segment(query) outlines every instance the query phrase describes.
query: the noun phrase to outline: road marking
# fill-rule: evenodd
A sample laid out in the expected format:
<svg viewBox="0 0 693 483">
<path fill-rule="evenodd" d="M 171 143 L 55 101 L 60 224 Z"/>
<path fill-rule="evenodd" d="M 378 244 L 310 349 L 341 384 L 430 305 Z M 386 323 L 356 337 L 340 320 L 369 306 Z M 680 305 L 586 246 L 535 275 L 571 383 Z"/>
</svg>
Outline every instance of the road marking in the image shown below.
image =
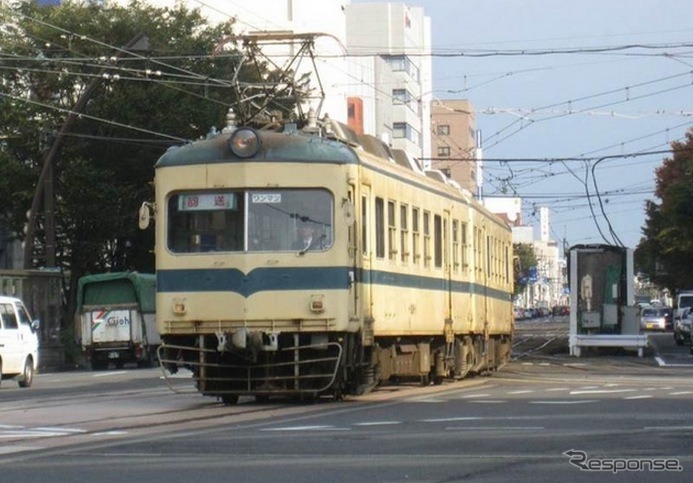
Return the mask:
<svg viewBox="0 0 693 483">
<path fill-rule="evenodd" d="M 432 423 L 443 422 L 466 421 L 471 421 L 485 419 L 481 417 L 452 417 L 450 418 L 446 418 L 424 419 L 419 421 L 422 422 L 428 422 Z"/>
<path fill-rule="evenodd" d="M 653 398 L 653 396 L 651 395 L 640 395 L 638 396 L 634 396 L 624 397 L 624 399 L 629 400 L 644 399 Z"/>
<path fill-rule="evenodd" d="M 5 455 L 19 452 L 30 451 L 36 451 L 44 449 L 44 447 L 38 446 L 15 445 L 7 447 L 0 446 L 0 455 Z"/>
<path fill-rule="evenodd" d="M 376 421 L 374 422 L 370 422 L 354 423 L 354 426 L 372 426 L 391 425 L 396 425 L 403 424 L 399 421 Z"/>
<path fill-rule="evenodd" d="M 577 404 L 581 404 L 594 403 L 599 401 L 597 400 L 570 400 L 566 401 L 558 400 L 540 400 L 538 401 L 529 401 L 529 404 L 547 404 L 564 405 Z"/>
<path fill-rule="evenodd" d="M 693 391 L 680 391 L 678 392 L 673 392 L 669 394 L 673 396 L 678 395 L 684 395 L 693 394 Z"/>
<path fill-rule="evenodd" d="M 423 398 L 412 398 L 404 400 L 407 402 L 416 403 L 439 403 L 448 402 L 448 400 L 443 399 L 431 398 L 427 398 L 421 397 Z"/>
<path fill-rule="evenodd" d="M 570 390 L 570 388 L 564 387 L 561 387 L 557 388 L 553 388 L 545 389 L 546 392 L 566 391 Z"/>
<path fill-rule="evenodd" d="M 650 426 L 648 427 L 643 427 L 643 430 L 666 431 L 688 431 L 693 430 L 693 426 Z"/>
<path fill-rule="evenodd" d="M 491 395 L 487 394 L 471 394 L 469 395 L 463 395 L 458 397 L 458 399 L 466 399 L 479 398 L 488 397 Z"/>
<path fill-rule="evenodd" d="M 505 403 L 508 401 L 502 400 L 470 400 L 469 403 L 473 403 L 490 404 L 494 404 Z"/>
<path fill-rule="evenodd" d="M 111 372 L 106 372 L 92 375 L 93 378 L 97 378 L 113 376 L 118 375 L 123 375 L 129 373 L 126 371 L 115 371 Z"/>
<path fill-rule="evenodd" d="M 47 432 L 58 432 L 68 434 L 74 434 L 85 433 L 85 430 L 71 428 L 51 427 L 38 427 L 32 429 L 36 431 Z"/>
<path fill-rule="evenodd" d="M 569 395 L 595 394 L 611 394 L 629 392 L 634 392 L 638 389 L 592 389 L 590 390 L 583 390 L 571 391 Z"/>
<path fill-rule="evenodd" d="M 259 430 L 261 431 L 271 431 L 275 432 L 284 431 L 350 431 L 352 428 L 340 428 L 332 426 L 317 425 L 315 426 L 299 426 L 289 427 L 269 428 Z"/>
<path fill-rule="evenodd" d="M 509 394 L 514 394 L 512 395 L 519 394 L 526 394 L 535 392 L 532 390 L 517 390 L 515 391 L 510 391 L 506 393 Z"/>
<path fill-rule="evenodd" d="M 125 431 L 120 431 L 115 430 L 111 431 L 107 431 L 103 432 L 93 433 L 92 436 L 109 436 L 120 435 L 129 434 Z"/>
<path fill-rule="evenodd" d="M 445 430 L 466 430 L 482 432 L 491 431 L 532 431 L 543 430 L 546 429 L 542 426 L 535 426 L 513 427 L 499 426 L 501 427 L 475 426 L 462 426 L 460 427 L 446 427 Z"/>
<path fill-rule="evenodd" d="M 692 364 L 678 363 L 668 363 L 660 356 L 655 356 L 655 359 L 659 366 L 674 367 L 692 367 L 693 365 Z"/>
</svg>

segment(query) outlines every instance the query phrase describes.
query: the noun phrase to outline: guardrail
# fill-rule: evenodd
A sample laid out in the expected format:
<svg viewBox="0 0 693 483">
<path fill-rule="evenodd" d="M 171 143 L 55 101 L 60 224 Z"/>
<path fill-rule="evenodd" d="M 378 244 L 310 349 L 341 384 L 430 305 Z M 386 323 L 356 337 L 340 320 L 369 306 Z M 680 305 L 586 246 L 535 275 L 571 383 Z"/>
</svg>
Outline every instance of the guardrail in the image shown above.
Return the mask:
<svg viewBox="0 0 693 483">
<path fill-rule="evenodd" d="M 628 347 L 637 348 L 638 352 L 638 357 L 643 357 L 645 347 L 649 346 L 649 340 L 647 334 L 619 335 L 583 335 L 580 334 L 576 335 L 571 335 L 569 340 L 570 350 L 570 354 L 580 358 L 581 347 Z"/>
</svg>

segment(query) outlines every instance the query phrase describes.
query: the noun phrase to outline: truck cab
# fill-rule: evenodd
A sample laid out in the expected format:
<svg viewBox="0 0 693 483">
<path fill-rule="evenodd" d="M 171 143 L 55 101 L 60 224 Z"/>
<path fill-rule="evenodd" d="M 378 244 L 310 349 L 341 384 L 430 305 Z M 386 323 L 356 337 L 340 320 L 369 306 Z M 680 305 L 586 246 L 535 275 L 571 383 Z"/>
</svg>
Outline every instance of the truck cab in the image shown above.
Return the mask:
<svg viewBox="0 0 693 483">
<path fill-rule="evenodd" d="M 3 379 L 16 378 L 20 387 L 25 388 L 30 387 L 38 367 L 38 337 L 37 333 L 39 324 L 38 320 L 31 320 L 29 313 L 22 301 L 16 297 L 0 296 L 0 384 Z"/>
</svg>

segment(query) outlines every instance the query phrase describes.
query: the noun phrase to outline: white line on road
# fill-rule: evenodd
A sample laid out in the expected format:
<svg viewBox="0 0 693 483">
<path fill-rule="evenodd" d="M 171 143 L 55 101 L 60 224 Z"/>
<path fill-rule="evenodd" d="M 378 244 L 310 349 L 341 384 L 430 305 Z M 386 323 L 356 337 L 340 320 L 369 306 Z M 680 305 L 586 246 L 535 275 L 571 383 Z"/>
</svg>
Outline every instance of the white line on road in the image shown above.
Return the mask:
<svg viewBox="0 0 693 483">
<path fill-rule="evenodd" d="M 127 374 L 127 371 L 114 371 L 112 372 L 106 372 L 97 374 L 93 374 L 92 377 L 95 378 L 107 377 L 116 375 L 120 375 Z"/>
<path fill-rule="evenodd" d="M 469 403 L 473 403 L 490 404 L 496 404 L 505 403 L 508 401 L 504 400 L 482 400 L 477 399 L 473 400 L 470 400 Z"/>
<path fill-rule="evenodd" d="M 549 404 L 562 405 L 581 404 L 585 404 L 598 402 L 598 400 L 567 400 L 569 401 L 561 400 L 541 400 L 537 401 L 529 401 L 529 404 Z"/>
<path fill-rule="evenodd" d="M 465 430 L 482 432 L 487 431 L 532 431 L 542 430 L 546 429 L 542 426 L 535 426 L 513 427 L 508 427 L 504 426 L 494 427 L 472 426 L 463 426 L 459 427 L 446 427 L 445 429 L 450 431 L 457 430 Z"/>
<path fill-rule="evenodd" d="M 594 389 L 592 390 L 583 390 L 571 391 L 569 395 L 595 394 L 611 394 L 629 392 L 634 392 L 638 389 Z"/>
<path fill-rule="evenodd" d="M 396 425 L 403 424 L 399 421 L 376 421 L 374 422 L 370 422 L 354 423 L 354 426 L 372 426 L 391 425 Z"/>
<path fill-rule="evenodd" d="M 432 423 L 443 422 L 466 421 L 471 421 L 485 419 L 481 417 L 452 417 L 450 418 L 446 418 L 424 419 L 419 421 L 422 422 L 427 422 Z"/>
<path fill-rule="evenodd" d="M 631 396 L 625 397 L 623 398 L 627 400 L 646 399 L 653 398 L 653 396 L 651 395 L 639 395 L 637 396 Z"/>
<path fill-rule="evenodd" d="M 6 447 L 0 446 L 0 455 L 5 455 L 13 453 L 28 451 L 36 451 L 44 449 L 44 447 L 36 446 L 16 445 Z"/>
<path fill-rule="evenodd" d="M 332 426 L 317 425 L 315 426 L 299 426 L 289 427 L 269 428 L 259 430 L 261 431 L 272 431 L 276 432 L 281 431 L 350 431 L 352 428 L 340 428 Z"/>
</svg>

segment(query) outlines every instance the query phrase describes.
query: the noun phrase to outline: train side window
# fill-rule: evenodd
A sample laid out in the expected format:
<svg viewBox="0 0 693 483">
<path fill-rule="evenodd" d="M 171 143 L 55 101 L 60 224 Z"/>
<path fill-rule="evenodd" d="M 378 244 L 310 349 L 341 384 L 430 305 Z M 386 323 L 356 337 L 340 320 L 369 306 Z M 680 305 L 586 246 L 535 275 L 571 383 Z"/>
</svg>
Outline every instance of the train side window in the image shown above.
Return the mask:
<svg viewBox="0 0 693 483">
<path fill-rule="evenodd" d="M 376 253 L 376 258 L 385 258 L 385 215 L 384 200 L 376 196 L 375 201 L 375 221 Z"/>
<path fill-rule="evenodd" d="M 420 249 L 420 245 L 419 212 L 419 208 L 413 207 L 412 208 L 412 259 L 414 264 L 418 264 L 421 256 Z"/>
<path fill-rule="evenodd" d="M 461 257 L 462 271 L 467 272 L 469 264 L 468 255 L 468 246 L 467 227 L 467 223 L 462 222 L 460 226 L 461 253 Z"/>
<path fill-rule="evenodd" d="M 396 205 L 395 201 L 388 200 L 388 251 L 389 259 L 393 261 L 396 260 L 397 251 L 397 247 L 396 242 L 397 240 Z"/>
<path fill-rule="evenodd" d="M 430 213 L 424 210 L 423 215 L 423 247 L 424 267 L 429 267 L 431 262 L 431 244 L 430 221 Z"/>
<path fill-rule="evenodd" d="M 405 204 L 400 204 L 400 238 L 401 260 L 403 263 L 407 263 L 409 258 L 410 253 L 408 247 L 409 232 L 408 219 L 408 206 Z"/>
<path fill-rule="evenodd" d="M 440 215 L 434 215 L 434 229 L 433 233 L 434 255 L 434 265 L 439 268 L 442 267 L 443 259 L 443 228 L 442 219 Z"/>
<path fill-rule="evenodd" d="M 460 268 L 459 253 L 459 220 L 452 220 L 452 265 L 453 271 L 458 272 Z"/>
<path fill-rule="evenodd" d="M 368 238 L 368 225 L 369 221 L 368 210 L 368 199 L 366 196 L 362 196 L 361 201 L 361 206 L 362 224 L 361 228 L 362 244 L 362 251 L 365 256 L 370 253 L 369 249 Z"/>
<path fill-rule="evenodd" d="M 503 266 L 504 264 L 504 280 L 505 284 L 508 284 L 510 277 L 510 263 L 509 248 L 507 244 L 505 244 L 504 257 Z"/>
</svg>

